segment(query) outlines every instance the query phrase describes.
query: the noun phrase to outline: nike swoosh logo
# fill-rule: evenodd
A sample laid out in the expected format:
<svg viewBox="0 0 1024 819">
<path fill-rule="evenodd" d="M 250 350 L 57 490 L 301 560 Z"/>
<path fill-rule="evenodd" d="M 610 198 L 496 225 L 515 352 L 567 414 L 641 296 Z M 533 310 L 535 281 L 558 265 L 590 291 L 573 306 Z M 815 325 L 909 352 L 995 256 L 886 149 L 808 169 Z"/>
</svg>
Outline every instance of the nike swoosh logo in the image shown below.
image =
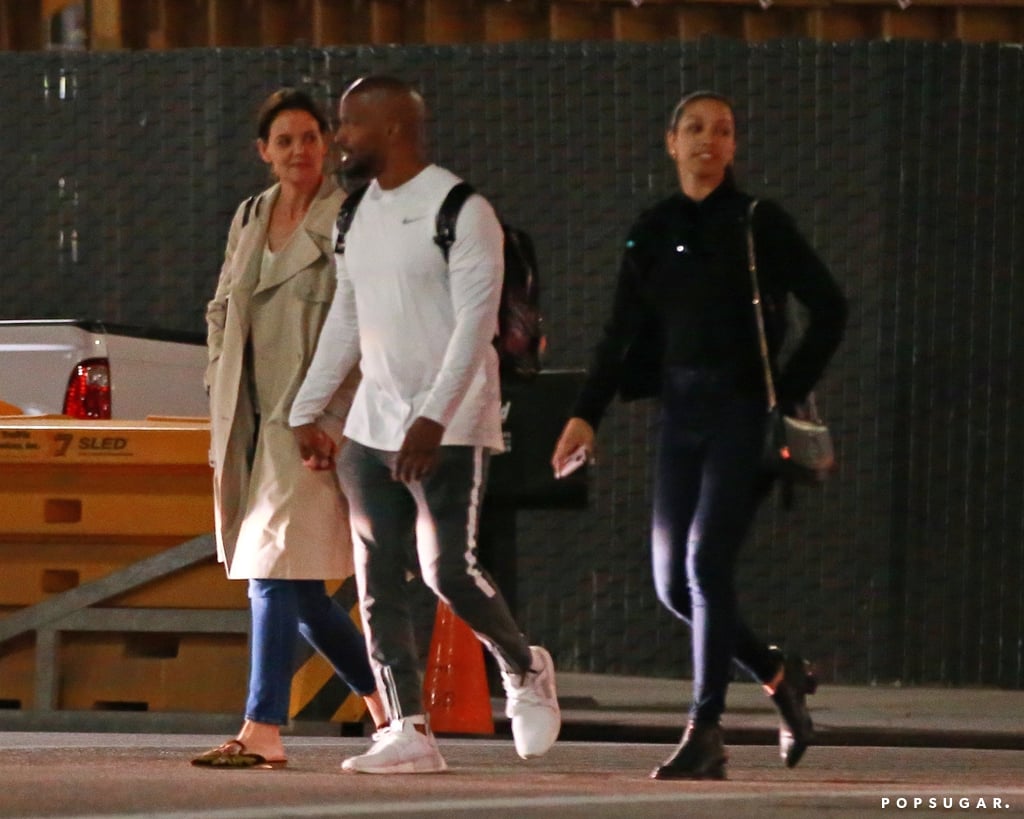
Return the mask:
<svg viewBox="0 0 1024 819">
<path fill-rule="evenodd" d="M 422 216 L 408 217 L 403 217 L 402 222 L 404 224 L 409 224 L 421 220 L 426 217 Z"/>
</svg>

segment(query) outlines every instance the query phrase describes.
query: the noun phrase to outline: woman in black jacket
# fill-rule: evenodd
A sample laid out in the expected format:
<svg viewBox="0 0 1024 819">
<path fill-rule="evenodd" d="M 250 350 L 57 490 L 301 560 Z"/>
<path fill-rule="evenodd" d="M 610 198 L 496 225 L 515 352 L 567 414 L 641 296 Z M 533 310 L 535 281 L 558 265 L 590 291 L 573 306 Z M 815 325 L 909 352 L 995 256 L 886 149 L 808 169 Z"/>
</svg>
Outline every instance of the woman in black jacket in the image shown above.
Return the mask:
<svg viewBox="0 0 1024 819">
<path fill-rule="evenodd" d="M 694 698 L 686 731 L 674 754 L 650 774 L 655 779 L 724 778 L 726 757 L 719 721 L 724 708 L 731 661 L 735 661 L 762 684 L 780 710 L 780 753 L 788 766 L 795 766 L 812 739 L 813 729 L 804 698 L 816 687 L 807 665 L 799 656 L 765 645 L 738 616 L 735 594 L 735 561 L 763 493 L 765 476 L 760 469 L 766 423 L 766 389 L 748 269 L 746 231 L 751 217 L 769 349 L 773 363 L 785 337 L 785 300 L 791 292 L 807 309 L 810 321 L 784 369 L 774 373 L 779 405 L 792 409 L 807 397 L 840 342 L 846 315 L 845 299 L 824 265 L 780 206 L 764 200 L 750 213 L 752 198 L 737 188 L 731 171 L 736 148 L 734 111 L 727 98 L 704 90 L 684 97 L 673 111 L 666 136 L 666 148 L 676 167 L 681 190 L 643 214 L 628 234 L 611 317 L 596 349 L 590 373 L 551 459 L 557 473 L 577 452 L 592 454 L 596 427 L 612 398 L 660 394 L 662 405 L 655 473 L 652 536 L 653 576 L 660 602 L 691 626 L 693 635 Z"/>
</svg>

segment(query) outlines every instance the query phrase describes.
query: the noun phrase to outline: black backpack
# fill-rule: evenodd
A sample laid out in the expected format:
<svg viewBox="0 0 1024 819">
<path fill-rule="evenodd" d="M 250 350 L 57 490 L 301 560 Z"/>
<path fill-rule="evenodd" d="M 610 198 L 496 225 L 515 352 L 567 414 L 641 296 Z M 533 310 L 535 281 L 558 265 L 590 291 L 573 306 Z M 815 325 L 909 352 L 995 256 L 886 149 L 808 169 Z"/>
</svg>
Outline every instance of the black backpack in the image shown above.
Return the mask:
<svg viewBox="0 0 1024 819">
<path fill-rule="evenodd" d="M 539 372 L 545 344 L 542 318 L 539 306 L 540 291 L 536 253 L 529 234 L 502 222 L 504 237 L 504 277 L 498 314 L 499 330 L 494 342 L 499 356 L 501 374 L 503 378 L 531 379 Z M 461 181 L 449 191 L 436 216 L 434 240 L 447 262 L 450 249 L 454 242 L 456 222 L 462 206 L 475 189 L 467 183 Z M 338 236 L 334 252 L 344 254 L 346 233 L 351 225 L 355 211 L 368 186 L 362 185 L 351 192 L 341 205 L 337 220 Z"/>
</svg>

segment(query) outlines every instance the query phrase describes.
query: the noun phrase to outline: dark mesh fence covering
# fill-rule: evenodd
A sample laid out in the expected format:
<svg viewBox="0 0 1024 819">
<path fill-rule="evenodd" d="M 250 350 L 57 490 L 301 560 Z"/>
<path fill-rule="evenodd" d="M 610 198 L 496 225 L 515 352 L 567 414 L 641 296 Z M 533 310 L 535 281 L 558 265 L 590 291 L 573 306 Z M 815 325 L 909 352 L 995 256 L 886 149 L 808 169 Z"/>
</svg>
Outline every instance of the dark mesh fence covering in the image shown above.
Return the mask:
<svg viewBox="0 0 1024 819">
<path fill-rule="evenodd" d="M 1024 685 L 1024 386 L 1016 359 L 1024 348 L 1023 51 L 1018 47 L 904 43 L 708 42 L 662 44 L 520 44 L 496 46 L 187 51 L 96 54 L 0 54 L 0 144 L 5 165 L 0 223 L 0 318 L 84 317 L 202 331 L 204 304 L 213 291 L 230 216 L 239 201 L 268 180 L 254 149 L 253 114 L 262 96 L 280 84 L 299 84 L 331 102 L 348 80 L 370 71 L 392 72 L 419 83 L 434 113 L 432 135 L 438 159 L 485 192 L 507 220 L 530 231 L 540 251 L 552 368 L 584 367 L 611 298 L 621 239 L 637 212 L 672 189 L 674 181 L 662 148 L 664 117 L 681 92 L 710 86 L 735 98 L 740 115 L 740 180 L 751 192 L 783 202 L 827 261 L 851 298 L 852 314 L 846 341 L 822 385 L 818 402 L 838 435 L 843 472 L 822 491 L 803 491 L 792 512 L 768 502 L 743 557 L 739 591 L 747 617 L 764 635 L 815 657 L 826 680 Z M 526 634 L 551 648 L 562 668 L 666 677 L 689 674 L 689 633 L 660 609 L 653 594 L 647 555 L 649 407 L 617 405 L 605 423 L 587 511 L 527 510 L 518 513 L 517 610 Z"/>
</svg>

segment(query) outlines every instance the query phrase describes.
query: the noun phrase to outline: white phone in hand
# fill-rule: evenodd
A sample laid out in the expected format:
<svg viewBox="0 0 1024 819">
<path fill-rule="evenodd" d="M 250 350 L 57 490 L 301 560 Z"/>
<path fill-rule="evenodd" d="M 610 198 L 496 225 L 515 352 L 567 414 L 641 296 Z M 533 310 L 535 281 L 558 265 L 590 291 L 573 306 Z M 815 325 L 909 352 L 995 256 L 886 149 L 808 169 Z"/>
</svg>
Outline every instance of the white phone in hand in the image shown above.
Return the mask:
<svg viewBox="0 0 1024 819">
<path fill-rule="evenodd" d="M 555 471 L 555 479 L 561 479 L 567 477 L 576 471 L 587 462 L 588 456 L 585 447 L 581 446 L 575 450 L 565 461 L 560 468 Z"/>
</svg>

